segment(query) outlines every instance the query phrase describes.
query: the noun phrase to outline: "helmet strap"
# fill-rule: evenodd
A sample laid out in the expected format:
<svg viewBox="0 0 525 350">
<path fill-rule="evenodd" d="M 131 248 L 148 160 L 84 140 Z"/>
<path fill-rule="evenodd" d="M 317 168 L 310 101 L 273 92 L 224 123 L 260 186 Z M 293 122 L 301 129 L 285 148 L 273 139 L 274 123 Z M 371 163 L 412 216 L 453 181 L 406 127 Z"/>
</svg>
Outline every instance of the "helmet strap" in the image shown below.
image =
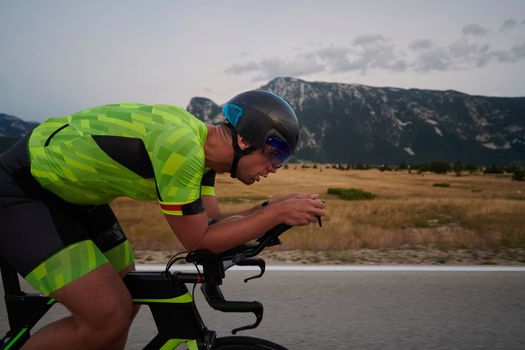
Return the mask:
<svg viewBox="0 0 525 350">
<path fill-rule="evenodd" d="M 237 135 L 238 135 L 236 131 L 232 126 L 231 124 L 227 123 L 227 127 L 228 125 L 232 131 L 232 144 L 234 151 L 234 156 L 230 172 L 230 176 L 235 179 L 237 175 L 237 169 L 238 163 L 241 157 L 245 155 L 247 155 L 253 152 L 256 148 L 253 146 L 251 146 L 244 150 L 241 150 L 237 140 Z"/>
</svg>

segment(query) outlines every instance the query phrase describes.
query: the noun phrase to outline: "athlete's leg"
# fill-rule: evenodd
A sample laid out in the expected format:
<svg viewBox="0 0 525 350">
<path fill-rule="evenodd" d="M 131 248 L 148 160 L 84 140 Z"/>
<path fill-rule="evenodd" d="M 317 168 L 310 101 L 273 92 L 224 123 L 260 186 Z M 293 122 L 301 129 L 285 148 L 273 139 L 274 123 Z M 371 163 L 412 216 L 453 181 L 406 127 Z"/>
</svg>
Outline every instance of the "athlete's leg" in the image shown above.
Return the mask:
<svg viewBox="0 0 525 350">
<path fill-rule="evenodd" d="M 36 288 L 45 294 L 49 294 L 65 305 L 74 315 L 43 328 L 28 343 L 27 349 L 45 349 L 98 348 L 109 349 L 112 343 L 121 338 L 127 331 L 131 322 L 133 309 L 129 293 L 119 275 L 100 250 L 92 241 L 76 215 L 71 215 L 70 205 L 54 200 L 44 202 L 28 198 L 12 205 L 2 207 L 0 211 L 0 222 L 2 222 L 2 235 L 0 235 L 0 253 L 22 275 Z M 121 341 L 115 348 L 124 348 Z"/>
<path fill-rule="evenodd" d="M 132 319 L 133 308 L 130 295 L 122 280 L 110 264 L 106 263 L 54 292 L 50 294 L 71 311 L 72 316 L 58 321 L 43 328 L 34 334 L 23 349 L 124 349 L 124 343 L 118 341 L 127 331 Z"/>
<path fill-rule="evenodd" d="M 69 308 L 73 315 L 42 329 L 29 342 L 27 348 L 67 348 L 111 348 L 106 345 L 120 338 L 127 330 L 131 321 L 132 307 L 130 296 L 120 277 L 90 238 L 90 231 L 84 228 L 82 222 L 89 219 L 88 214 L 93 207 L 76 206 L 65 202 L 53 194 L 45 190 L 30 176 L 27 149 L 23 148 L 16 152 L 6 152 L 0 158 L 0 221 L 2 228 L 0 239 L 0 255 L 35 287 L 45 294 L 50 294 Z"/>
<path fill-rule="evenodd" d="M 107 348 L 111 349 L 119 349 L 124 348 L 127 341 L 129 330 L 129 326 L 128 329 L 123 333 L 119 339 L 112 343 L 110 347 Z M 128 272 L 135 271 L 135 267 L 134 263 L 133 263 L 123 270 L 122 270 L 118 272 L 119 276 L 123 279 L 127 274 Z M 133 304 L 132 309 L 132 311 L 129 324 L 130 326 L 134 319 L 140 308 L 140 304 Z"/>
<path fill-rule="evenodd" d="M 135 270 L 133 254 L 130 244 L 126 237 L 122 228 L 119 223 L 110 206 L 106 205 L 99 205 L 91 209 L 88 214 L 83 216 L 82 221 L 83 226 L 97 246 L 118 273 L 121 278 L 124 278 L 128 272 Z M 119 349 L 124 347 L 127 340 L 129 329 L 122 334 L 120 338 L 113 342 L 109 348 Z M 140 307 L 137 303 L 133 308 L 130 320 L 130 326 Z"/>
</svg>

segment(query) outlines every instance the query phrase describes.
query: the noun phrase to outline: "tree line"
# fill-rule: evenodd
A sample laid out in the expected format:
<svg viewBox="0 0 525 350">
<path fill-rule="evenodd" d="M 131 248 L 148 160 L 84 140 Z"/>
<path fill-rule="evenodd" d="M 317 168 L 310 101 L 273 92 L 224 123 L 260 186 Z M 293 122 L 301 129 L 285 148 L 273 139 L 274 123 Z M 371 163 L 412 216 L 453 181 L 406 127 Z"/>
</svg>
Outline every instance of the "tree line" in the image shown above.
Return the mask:
<svg viewBox="0 0 525 350">
<path fill-rule="evenodd" d="M 493 165 L 489 166 L 478 166 L 471 164 L 464 164 L 461 162 L 450 163 L 443 161 L 437 161 L 433 162 L 416 164 L 407 164 L 403 162 L 396 166 L 383 164 L 384 165 L 371 165 L 363 163 L 347 164 L 342 163 L 326 164 L 311 164 L 303 163 L 299 165 L 294 165 L 294 169 L 299 166 L 303 169 L 309 168 L 322 170 L 323 168 L 327 169 L 348 170 L 362 170 L 377 169 L 381 171 L 407 171 L 410 173 L 414 172 L 420 174 L 425 172 L 429 172 L 439 174 L 445 174 L 449 172 L 454 172 L 457 176 L 461 176 L 465 172 L 473 173 L 482 172 L 485 174 L 513 174 L 513 180 L 520 181 L 525 181 L 525 168 L 514 165 L 506 166 Z M 289 168 L 288 163 L 284 168 Z"/>
</svg>

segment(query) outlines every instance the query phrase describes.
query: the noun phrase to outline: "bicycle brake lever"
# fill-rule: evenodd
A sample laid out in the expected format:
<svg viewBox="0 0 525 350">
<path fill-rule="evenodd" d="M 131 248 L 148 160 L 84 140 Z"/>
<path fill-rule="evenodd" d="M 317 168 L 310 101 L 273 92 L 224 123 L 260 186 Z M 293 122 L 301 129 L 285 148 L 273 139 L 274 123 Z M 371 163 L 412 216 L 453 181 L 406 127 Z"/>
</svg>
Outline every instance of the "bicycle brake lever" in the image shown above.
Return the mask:
<svg viewBox="0 0 525 350">
<path fill-rule="evenodd" d="M 261 272 L 257 275 L 244 279 L 244 283 L 246 283 L 250 280 L 254 279 L 261 278 L 265 272 L 265 261 L 261 259 L 246 259 L 236 263 L 236 265 L 243 266 L 256 266 L 260 268 Z"/>
<path fill-rule="evenodd" d="M 256 316 L 256 321 L 254 324 L 234 329 L 232 332 L 234 334 L 242 330 L 251 329 L 256 328 L 261 323 L 263 316 L 263 305 L 256 301 L 249 302 L 237 301 L 226 301 L 218 285 L 213 283 L 202 283 L 201 289 L 208 303 L 213 309 L 225 312 L 243 312 L 241 313 L 250 312 Z"/>
<path fill-rule="evenodd" d="M 255 310 L 252 311 L 256 317 L 256 321 L 254 324 L 236 328 L 231 331 L 233 335 L 240 331 L 257 328 L 261 322 L 263 318 L 263 310 L 262 306 L 257 301 L 253 303 L 257 303 L 261 306 Z"/>
</svg>

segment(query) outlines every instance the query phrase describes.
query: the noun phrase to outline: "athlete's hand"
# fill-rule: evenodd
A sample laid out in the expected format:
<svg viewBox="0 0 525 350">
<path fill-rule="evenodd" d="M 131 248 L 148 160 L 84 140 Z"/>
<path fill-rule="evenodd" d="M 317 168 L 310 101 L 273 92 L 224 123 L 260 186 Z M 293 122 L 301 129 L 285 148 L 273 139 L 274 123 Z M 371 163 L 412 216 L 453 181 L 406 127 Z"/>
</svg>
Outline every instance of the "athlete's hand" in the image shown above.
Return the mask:
<svg viewBox="0 0 525 350">
<path fill-rule="evenodd" d="M 297 192 L 295 193 L 291 193 L 284 196 L 275 197 L 268 199 L 268 204 L 269 206 L 282 202 L 293 199 L 319 199 L 319 198 L 318 194 L 301 193 Z"/>
<path fill-rule="evenodd" d="M 294 198 L 275 204 L 275 207 L 279 209 L 281 222 L 291 226 L 301 226 L 313 223 L 318 223 L 318 217 L 321 217 L 325 215 L 325 203 L 319 199 L 303 198 Z"/>
</svg>

